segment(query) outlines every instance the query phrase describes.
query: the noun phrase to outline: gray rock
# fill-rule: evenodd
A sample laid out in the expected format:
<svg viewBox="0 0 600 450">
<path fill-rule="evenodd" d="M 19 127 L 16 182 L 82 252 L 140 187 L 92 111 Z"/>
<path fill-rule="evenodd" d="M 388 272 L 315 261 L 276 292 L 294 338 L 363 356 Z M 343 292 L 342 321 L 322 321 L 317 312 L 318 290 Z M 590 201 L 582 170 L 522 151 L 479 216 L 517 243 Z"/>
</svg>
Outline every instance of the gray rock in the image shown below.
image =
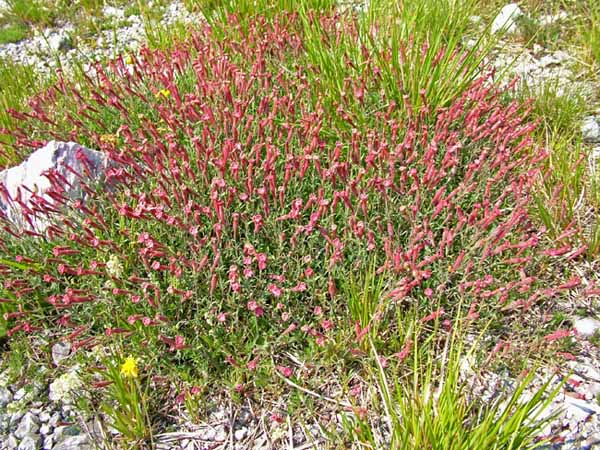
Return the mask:
<svg viewBox="0 0 600 450">
<path fill-rule="evenodd" d="M 24 439 L 25 436 L 37 433 L 39 429 L 39 419 L 34 415 L 30 412 L 27 412 L 22 418 L 16 431 L 15 430 L 15 435 L 17 438 Z"/>
<path fill-rule="evenodd" d="M 40 431 L 39 429 L 40 434 L 45 435 L 49 435 L 51 432 L 52 431 L 50 426 L 47 423 L 40 426 Z"/>
<path fill-rule="evenodd" d="M 593 336 L 596 331 L 600 328 L 600 321 L 593 318 L 589 318 L 578 319 L 573 323 L 573 327 L 579 336 L 585 337 L 589 337 Z"/>
<path fill-rule="evenodd" d="M 54 440 L 53 435 L 43 436 L 43 443 L 42 448 L 45 450 L 51 450 L 54 444 Z"/>
<path fill-rule="evenodd" d="M 13 412 L 10 417 L 10 425 L 13 426 L 17 424 L 21 419 L 24 415 L 24 411 L 22 410 L 18 410 L 14 412 Z"/>
<path fill-rule="evenodd" d="M 122 20 L 125 16 L 125 11 L 122 9 L 107 5 L 103 7 L 102 12 L 105 17 L 110 18 Z"/>
<path fill-rule="evenodd" d="M 4 213 L 8 219 L 19 229 L 34 229 L 41 233 L 49 225 L 47 217 L 33 217 L 30 224 L 25 218 L 22 212 L 22 208 L 13 200 L 19 191 L 24 204 L 32 206 L 32 195 L 28 190 L 32 191 L 52 204 L 56 204 L 46 193 L 53 187 L 47 175 L 54 172 L 66 179 L 70 187 L 61 182 L 61 188 L 66 189 L 66 195 L 73 200 L 77 199 L 84 200 L 85 196 L 77 176 L 66 168 L 69 167 L 85 178 L 85 160 L 89 166 L 90 174 L 94 179 L 99 178 L 108 166 L 108 159 L 106 155 L 100 152 L 85 148 L 73 142 L 64 142 L 50 141 L 47 145 L 33 152 L 28 159 L 19 165 L 0 172 L 0 184 L 6 188 L 3 193 L 0 185 L 0 213 Z"/>
<path fill-rule="evenodd" d="M 596 403 L 575 398 L 570 396 L 566 396 L 565 399 L 564 405 L 566 409 L 566 417 L 574 419 L 577 423 L 586 421 L 592 414 L 597 414 L 600 409 Z"/>
<path fill-rule="evenodd" d="M 214 441 L 216 438 L 216 432 L 212 427 L 204 430 L 201 436 L 201 439 L 207 441 Z"/>
<path fill-rule="evenodd" d="M 8 433 L 10 426 L 10 416 L 7 414 L 0 414 L 0 434 L 4 434 Z"/>
<path fill-rule="evenodd" d="M 581 130 L 583 137 L 583 141 L 586 143 L 600 143 L 600 125 L 597 117 L 593 116 L 589 116 L 584 118 L 581 128 Z"/>
<path fill-rule="evenodd" d="M 5 448 L 8 449 L 12 450 L 17 449 L 19 443 L 16 437 L 12 434 L 10 434 L 6 440 L 5 444 L 6 444 Z"/>
<path fill-rule="evenodd" d="M 41 436 L 33 434 L 29 434 L 24 436 L 20 443 L 19 442 L 18 450 L 38 450 L 41 445 Z"/>
<path fill-rule="evenodd" d="M 55 445 L 52 450 L 92 450 L 92 446 L 87 436 L 80 434 L 81 435 L 72 436 L 68 437 Z"/>
<path fill-rule="evenodd" d="M 27 392 L 26 392 L 25 388 L 21 388 L 17 390 L 14 395 L 14 401 L 19 401 L 23 399 L 26 395 Z"/>
<path fill-rule="evenodd" d="M 64 30 L 59 30 L 61 31 L 51 33 L 47 38 L 49 47 L 53 52 L 62 51 L 66 51 L 72 48 L 72 42 L 71 38 L 68 33 Z"/>
<path fill-rule="evenodd" d="M 13 400 L 13 398 L 12 394 L 8 388 L 4 387 L 0 387 L 0 407 L 4 407 Z"/>
<path fill-rule="evenodd" d="M 51 418 L 51 415 L 49 411 L 43 411 L 39 414 L 39 418 L 40 422 L 45 423 L 49 422 Z"/>
<path fill-rule="evenodd" d="M 517 31 L 518 25 L 518 19 L 525 15 L 517 3 L 511 3 L 504 6 L 495 18 L 492 24 L 491 29 L 492 33 L 502 32 L 503 33 L 513 33 Z"/>
<path fill-rule="evenodd" d="M 219 426 L 214 437 L 214 441 L 219 442 L 224 442 L 227 438 L 227 434 L 224 428 L 225 427 Z"/>
<path fill-rule="evenodd" d="M 48 423 L 52 427 L 56 427 L 60 421 L 61 419 L 60 411 L 59 413 L 58 411 L 53 413 Z"/>
<path fill-rule="evenodd" d="M 59 366 L 64 359 L 68 358 L 71 352 L 71 344 L 68 342 L 58 342 L 52 346 L 52 358 L 55 365 Z"/>
<path fill-rule="evenodd" d="M 244 427 L 242 427 L 234 432 L 234 438 L 236 441 L 240 441 L 244 439 L 247 435 L 248 433 L 248 429 Z"/>
</svg>

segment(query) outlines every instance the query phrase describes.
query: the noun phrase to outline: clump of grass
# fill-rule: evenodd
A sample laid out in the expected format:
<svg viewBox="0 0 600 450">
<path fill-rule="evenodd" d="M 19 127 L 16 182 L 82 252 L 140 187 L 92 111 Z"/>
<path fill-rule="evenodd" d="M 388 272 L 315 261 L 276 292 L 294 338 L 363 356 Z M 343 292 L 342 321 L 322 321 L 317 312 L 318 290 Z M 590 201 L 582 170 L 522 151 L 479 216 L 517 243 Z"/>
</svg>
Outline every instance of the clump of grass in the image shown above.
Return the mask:
<svg viewBox="0 0 600 450">
<path fill-rule="evenodd" d="M 480 339 L 465 345 L 465 324 L 456 319 L 449 334 L 436 326 L 430 332 L 417 322 L 406 338 L 411 344 L 401 356 L 408 363 L 404 365 L 380 357 L 373 345 L 374 368 L 369 379 L 373 381 L 373 388 L 368 401 L 371 406 L 361 414 L 345 415 L 344 428 L 355 448 L 386 448 L 395 449 L 432 448 L 464 450 L 471 449 L 510 449 L 537 448 L 547 443 L 549 437 L 541 438 L 542 429 L 556 417 L 558 413 L 542 415 L 562 388 L 564 381 L 550 390 L 551 378 L 529 395 L 536 370 L 530 370 L 511 387 L 503 386 L 488 387 L 490 399 L 486 401 L 475 385 L 482 374 L 472 366 Z"/>
<path fill-rule="evenodd" d="M 55 17 L 53 11 L 53 7 L 45 2 L 40 0 L 6 0 L 5 2 L 7 5 L 6 15 L 9 20 L 20 22 L 29 26 L 48 26 L 52 25 Z"/>
<path fill-rule="evenodd" d="M 23 109 L 26 105 L 29 98 L 32 92 L 40 81 L 31 67 L 18 64 L 5 60 L 0 60 L 0 146 L 4 143 L 12 142 L 12 138 L 10 131 L 13 127 L 15 123 L 9 112 L 12 109 Z M 13 160 L 13 155 L 8 148 L 4 148 L 5 153 L 0 157 L 0 167 L 3 167 Z"/>
<path fill-rule="evenodd" d="M 28 30 L 27 26 L 21 23 L 10 23 L 6 25 L 0 25 L 0 45 L 4 44 L 17 42 L 22 40 L 26 38 L 28 34 Z"/>
<path fill-rule="evenodd" d="M 532 118 L 539 120 L 542 125 L 540 129 L 542 133 L 546 133 L 550 136 L 573 138 L 579 133 L 580 123 L 588 108 L 587 101 L 579 86 L 570 84 L 565 80 L 557 79 L 551 79 L 543 81 L 530 83 L 524 81 L 520 82 L 515 95 L 524 102 L 530 102 L 532 110 Z"/>
<path fill-rule="evenodd" d="M 585 50 L 585 55 L 589 62 L 599 65 L 600 63 L 600 5 L 595 0 L 589 0 L 583 4 L 585 5 L 582 14 L 583 19 L 579 22 L 578 31 L 581 38 L 580 44 Z"/>
</svg>

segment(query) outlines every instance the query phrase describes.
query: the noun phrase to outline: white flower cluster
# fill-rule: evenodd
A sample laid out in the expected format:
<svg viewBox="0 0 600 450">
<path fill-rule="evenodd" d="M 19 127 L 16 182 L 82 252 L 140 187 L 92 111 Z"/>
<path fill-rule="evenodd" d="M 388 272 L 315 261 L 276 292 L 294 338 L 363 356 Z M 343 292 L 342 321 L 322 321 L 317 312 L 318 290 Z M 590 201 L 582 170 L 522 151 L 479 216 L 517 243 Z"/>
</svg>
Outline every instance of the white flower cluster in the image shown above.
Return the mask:
<svg viewBox="0 0 600 450">
<path fill-rule="evenodd" d="M 72 402 L 73 398 L 72 394 L 76 389 L 80 388 L 83 384 L 82 380 L 79 377 L 76 370 L 72 370 L 60 376 L 51 383 L 49 387 L 49 399 L 53 401 L 68 403 Z"/>
<path fill-rule="evenodd" d="M 111 276 L 117 278 L 121 278 L 123 271 L 123 266 L 119 258 L 115 255 L 111 255 L 109 259 L 106 264 L 107 273 Z"/>
</svg>

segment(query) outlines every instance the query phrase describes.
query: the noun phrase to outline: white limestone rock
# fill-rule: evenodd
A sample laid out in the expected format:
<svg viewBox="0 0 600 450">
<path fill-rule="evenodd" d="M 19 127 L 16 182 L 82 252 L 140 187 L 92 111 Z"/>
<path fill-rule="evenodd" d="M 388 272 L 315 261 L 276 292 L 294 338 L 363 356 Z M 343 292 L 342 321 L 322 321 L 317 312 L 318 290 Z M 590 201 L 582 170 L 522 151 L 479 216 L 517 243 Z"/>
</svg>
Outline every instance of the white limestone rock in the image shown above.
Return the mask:
<svg viewBox="0 0 600 450">
<path fill-rule="evenodd" d="M 574 330 L 576 331 L 579 336 L 585 337 L 589 337 L 593 336 L 598 329 L 600 329 L 600 322 L 596 319 L 587 317 L 589 318 L 584 318 L 576 320 L 573 325 Z"/>
<path fill-rule="evenodd" d="M 39 232 L 43 232 L 49 224 L 46 216 L 39 215 L 30 222 L 25 219 L 22 207 L 14 200 L 20 195 L 23 203 L 30 208 L 34 206 L 32 191 L 52 204 L 56 204 L 47 194 L 52 185 L 47 175 L 57 174 L 58 179 L 64 178 L 68 182 L 60 186 L 71 200 L 85 200 L 85 194 L 82 189 L 78 177 L 68 169 L 69 167 L 85 179 L 89 179 L 86 173 L 94 179 L 99 179 L 106 170 L 109 164 L 108 156 L 103 153 L 86 148 L 74 142 L 64 142 L 50 141 L 48 144 L 32 153 L 27 160 L 19 165 L 0 172 L 0 216 L 3 216 L 20 230 L 26 229 Z"/>
<path fill-rule="evenodd" d="M 600 143 L 600 124 L 598 118 L 594 116 L 589 116 L 584 119 L 581 127 L 581 131 L 583 136 L 583 141 L 587 143 Z"/>
<path fill-rule="evenodd" d="M 40 449 L 41 443 L 41 436 L 37 434 L 29 434 L 24 436 L 16 450 L 36 450 Z"/>
<path fill-rule="evenodd" d="M 525 15 L 517 3 L 511 3 L 504 6 L 494 20 L 491 27 L 492 34 L 500 32 L 507 33 L 513 33 L 517 31 L 518 27 L 518 19 Z"/>
<path fill-rule="evenodd" d="M 59 366 L 64 359 L 68 358 L 71 352 L 71 344 L 68 342 L 58 342 L 52 346 L 52 358 L 55 365 Z"/>
<path fill-rule="evenodd" d="M 39 429 L 39 421 L 37 417 L 28 411 L 22 418 L 16 431 L 15 432 L 15 437 L 22 439 L 27 435 L 31 435 L 37 433 Z"/>
</svg>

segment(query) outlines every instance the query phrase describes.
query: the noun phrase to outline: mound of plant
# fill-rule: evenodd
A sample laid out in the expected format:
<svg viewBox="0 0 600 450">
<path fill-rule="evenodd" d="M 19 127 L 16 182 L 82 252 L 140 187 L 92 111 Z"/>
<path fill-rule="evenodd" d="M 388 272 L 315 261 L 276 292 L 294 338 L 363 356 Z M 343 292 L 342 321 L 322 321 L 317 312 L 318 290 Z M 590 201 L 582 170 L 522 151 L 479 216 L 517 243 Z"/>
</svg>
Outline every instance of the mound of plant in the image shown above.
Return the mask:
<svg viewBox="0 0 600 450">
<path fill-rule="evenodd" d="M 32 103 L 32 112 L 16 114 L 23 124 L 14 150 L 24 153 L 50 139 L 73 140 L 107 153 L 114 163 L 102 185 L 87 185 L 85 202 L 66 200 L 61 180 L 49 174 L 54 190 L 23 212 L 27 216 L 48 216 L 54 223 L 44 232 L 19 231 L 5 221 L 0 243 L 3 305 L 12 334 L 48 329 L 68 338 L 76 349 L 116 338 L 126 346 L 164 356 L 199 371 L 218 372 L 229 366 L 251 371 L 277 360 L 286 351 L 330 346 L 333 332 L 346 326 L 352 339 L 346 346 L 347 351 L 387 315 L 416 307 L 424 316 L 450 318 L 459 304 L 468 308 L 469 316 L 496 314 L 527 309 L 578 283 L 552 287 L 543 275 L 550 259 L 558 255 L 575 256 L 563 235 L 551 252 L 540 249 L 541 232 L 528 216 L 531 188 L 540 174 L 545 152 L 533 146 L 530 136 L 533 127 L 519 103 L 505 104 L 487 77 L 479 78 L 446 107 L 431 110 L 424 95 L 414 112 L 406 95 L 401 105 L 381 92 L 380 65 L 390 59 L 386 49 L 364 47 L 365 64 L 355 68 L 356 75 L 343 80 L 345 94 L 371 111 L 368 124 L 357 124 L 342 96 L 334 114 L 323 106 L 322 95 L 309 80 L 318 78 L 320 67 L 293 64 L 302 52 L 303 38 L 289 17 L 285 21 L 255 22 L 241 39 L 215 40 L 209 28 L 166 52 L 143 50 L 139 55 L 119 59 L 77 84 L 62 80 Z M 386 289 L 361 318 L 350 312 L 342 287 L 352 275 L 366 273 L 374 266 Z M 331 20 L 330 37 L 335 37 L 335 20 Z M 293 372 L 279 367 L 286 377 Z M 377 339 L 386 340 L 385 329 Z"/>
</svg>

